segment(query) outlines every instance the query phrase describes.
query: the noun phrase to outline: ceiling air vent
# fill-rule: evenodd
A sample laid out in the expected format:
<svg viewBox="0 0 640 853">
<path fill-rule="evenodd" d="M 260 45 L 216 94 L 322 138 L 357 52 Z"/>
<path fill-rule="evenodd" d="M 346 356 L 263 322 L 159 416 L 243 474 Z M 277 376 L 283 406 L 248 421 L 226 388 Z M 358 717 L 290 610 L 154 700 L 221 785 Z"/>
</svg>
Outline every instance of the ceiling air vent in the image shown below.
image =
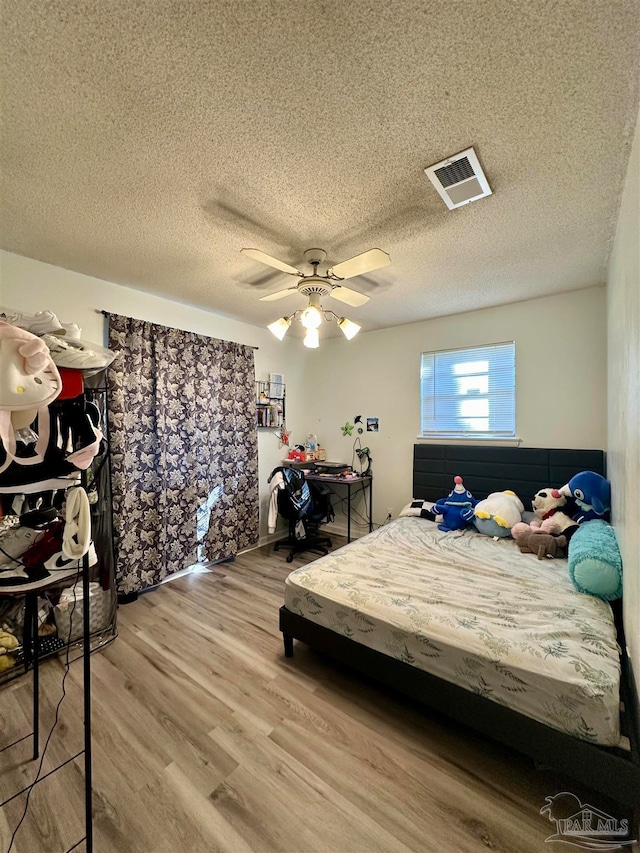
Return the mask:
<svg viewBox="0 0 640 853">
<path fill-rule="evenodd" d="M 453 209 L 492 194 L 492 192 L 474 149 L 472 147 L 427 168 L 424 171 L 449 209 Z"/>
</svg>

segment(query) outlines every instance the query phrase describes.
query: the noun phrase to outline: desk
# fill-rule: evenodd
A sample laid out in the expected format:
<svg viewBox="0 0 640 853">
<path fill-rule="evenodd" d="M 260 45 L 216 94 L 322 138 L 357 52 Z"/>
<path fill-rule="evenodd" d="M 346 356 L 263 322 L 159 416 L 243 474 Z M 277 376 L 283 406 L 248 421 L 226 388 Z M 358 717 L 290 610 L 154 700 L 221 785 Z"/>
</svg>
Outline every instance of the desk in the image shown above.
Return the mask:
<svg viewBox="0 0 640 853">
<path fill-rule="evenodd" d="M 323 483 L 330 486 L 339 485 L 347 487 L 347 541 L 351 542 L 351 499 L 352 487 L 362 485 L 366 504 L 366 495 L 367 489 L 369 495 L 368 520 L 369 532 L 373 531 L 372 510 L 372 476 L 343 477 L 330 475 L 325 475 L 314 473 L 309 473 L 304 475 L 307 481 Z"/>
</svg>

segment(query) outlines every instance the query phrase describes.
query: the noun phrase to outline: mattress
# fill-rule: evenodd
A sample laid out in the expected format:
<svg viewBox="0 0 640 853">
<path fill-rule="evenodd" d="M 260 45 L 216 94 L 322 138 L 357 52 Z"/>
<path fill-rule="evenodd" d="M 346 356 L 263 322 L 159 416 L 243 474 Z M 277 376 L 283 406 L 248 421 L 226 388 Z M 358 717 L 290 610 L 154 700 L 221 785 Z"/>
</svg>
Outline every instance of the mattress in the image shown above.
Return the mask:
<svg viewBox="0 0 640 853">
<path fill-rule="evenodd" d="M 608 603 L 576 591 L 569 578 L 566 559 L 538 561 L 533 555 L 521 554 L 511 539 L 494 540 L 470 530 L 441 533 L 432 522 L 418 518 L 402 518 L 288 575 L 285 586 L 285 604 L 290 611 L 364 645 L 472 691 L 559 730 L 585 740 L 608 746 L 619 745 L 619 699 L 620 663 L 613 616 Z"/>
</svg>

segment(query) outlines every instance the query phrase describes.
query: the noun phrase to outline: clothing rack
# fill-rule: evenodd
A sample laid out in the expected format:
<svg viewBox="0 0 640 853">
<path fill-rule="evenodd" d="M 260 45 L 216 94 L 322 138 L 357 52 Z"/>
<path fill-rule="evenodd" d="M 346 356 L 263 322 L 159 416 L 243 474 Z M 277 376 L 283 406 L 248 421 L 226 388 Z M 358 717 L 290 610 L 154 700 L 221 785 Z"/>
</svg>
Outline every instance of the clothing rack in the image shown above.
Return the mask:
<svg viewBox="0 0 640 853">
<path fill-rule="evenodd" d="M 84 757 L 84 811 L 85 835 L 65 852 L 69 853 L 84 843 L 87 853 L 93 853 L 92 792 L 92 713 L 91 690 L 91 651 L 106 645 L 116 637 L 115 618 L 116 599 L 115 592 L 111 494 L 111 461 L 107 419 L 108 399 L 106 373 L 101 372 L 85 378 L 85 398 L 98 404 L 106 446 L 104 456 L 91 468 L 80 471 L 80 485 L 86 490 L 95 483 L 99 501 L 91 507 L 92 535 L 100 551 L 102 579 L 108 575 L 110 595 L 108 617 L 98 631 L 92 629 L 89 554 L 83 556 L 81 569 L 69 569 L 54 573 L 38 583 L 0 587 L 0 599 L 8 597 L 24 597 L 25 607 L 22 650 L 23 655 L 22 674 L 17 667 L 8 671 L 1 683 L 32 671 L 33 696 L 32 731 L 0 749 L 3 752 L 32 737 L 32 760 L 40 758 L 40 666 L 43 658 L 38 633 L 38 597 L 43 591 L 56 588 L 69 581 L 82 584 L 82 642 L 75 641 L 73 627 L 75 620 L 71 609 L 69 632 L 66 645 L 67 666 L 64 675 L 79 656 L 69 657 L 73 646 L 80 646 L 83 672 L 83 748 L 40 776 L 40 767 L 35 781 L 16 792 L 0 803 L 0 808 L 22 795 L 29 795 L 32 788 L 65 766 Z M 59 655 L 65 647 L 52 653 Z"/>
<path fill-rule="evenodd" d="M 42 776 L 38 776 L 35 781 L 19 790 L 0 803 L 0 809 L 21 795 L 28 794 L 33 787 L 80 757 L 84 756 L 85 835 L 64 853 L 69 853 L 84 842 L 86 853 L 93 853 L 92 792 L 92 745 L 91 722 L 91 647 L 89 569 L 89 557 L 86 553 L 82 559 L 83 625 L 82 657 L 83 663 L 83 749 L 66 759 Z M 39 675 L 40 659 L 38 645 L 38 593 L 62 581 L 53 575 L 25 593 L 20 591 L 20 586 L 0 589 L 0 595 L 25 595 L 24 654 L 24 669 L 26 673 L 31 666 L 33 677 L 33 699 L 32 732 L 3 747 L 1 753 L 31 737 L 33 741 L 32 759 L 36 760 L 40 755 L 40 680 Z M 67 667 L 71 663 L 68 658 L 72 638 L 71 627 L 67 644 Z M 86 471 L 82 471 L 81 484 L 84 489 L 87 485 Z"/>
</svg>

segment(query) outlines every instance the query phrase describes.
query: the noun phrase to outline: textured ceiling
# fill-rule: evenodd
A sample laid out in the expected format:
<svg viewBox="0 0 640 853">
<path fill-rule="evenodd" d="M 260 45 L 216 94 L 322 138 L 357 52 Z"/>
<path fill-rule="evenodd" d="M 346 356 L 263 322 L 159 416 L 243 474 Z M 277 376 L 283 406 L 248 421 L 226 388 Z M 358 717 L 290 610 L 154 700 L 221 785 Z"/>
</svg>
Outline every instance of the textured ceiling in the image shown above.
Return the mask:
<svg viewBox="0 0 640 853">
<path fill-rule="evenodd" d="M 301 295 L 271 304 L 257 299 L 296 281 L 239 254 L 240 247 L 257 247 L 299 267 L 304 249 L 320 245 L 334 263 L 377 245 L 391 254 L 392 266 L 348 283 L 372 297 L 367 306 L 344 311 L 367 330 L 603 283 L 637 107 L 640 33 L 640 6 L 636 0 L 431 0 L 261 0 L 46 0 L 4 0 L 3 12 L 2 248 L 74 270 L 171 297 L 261 326 L 306 303 Z M 495 194 L 455 211 L 448 211 L 422 169 L 473 144 Z M 324 305 L 339 311 L 341 304 L 327 298 Z"/>
</svg>

